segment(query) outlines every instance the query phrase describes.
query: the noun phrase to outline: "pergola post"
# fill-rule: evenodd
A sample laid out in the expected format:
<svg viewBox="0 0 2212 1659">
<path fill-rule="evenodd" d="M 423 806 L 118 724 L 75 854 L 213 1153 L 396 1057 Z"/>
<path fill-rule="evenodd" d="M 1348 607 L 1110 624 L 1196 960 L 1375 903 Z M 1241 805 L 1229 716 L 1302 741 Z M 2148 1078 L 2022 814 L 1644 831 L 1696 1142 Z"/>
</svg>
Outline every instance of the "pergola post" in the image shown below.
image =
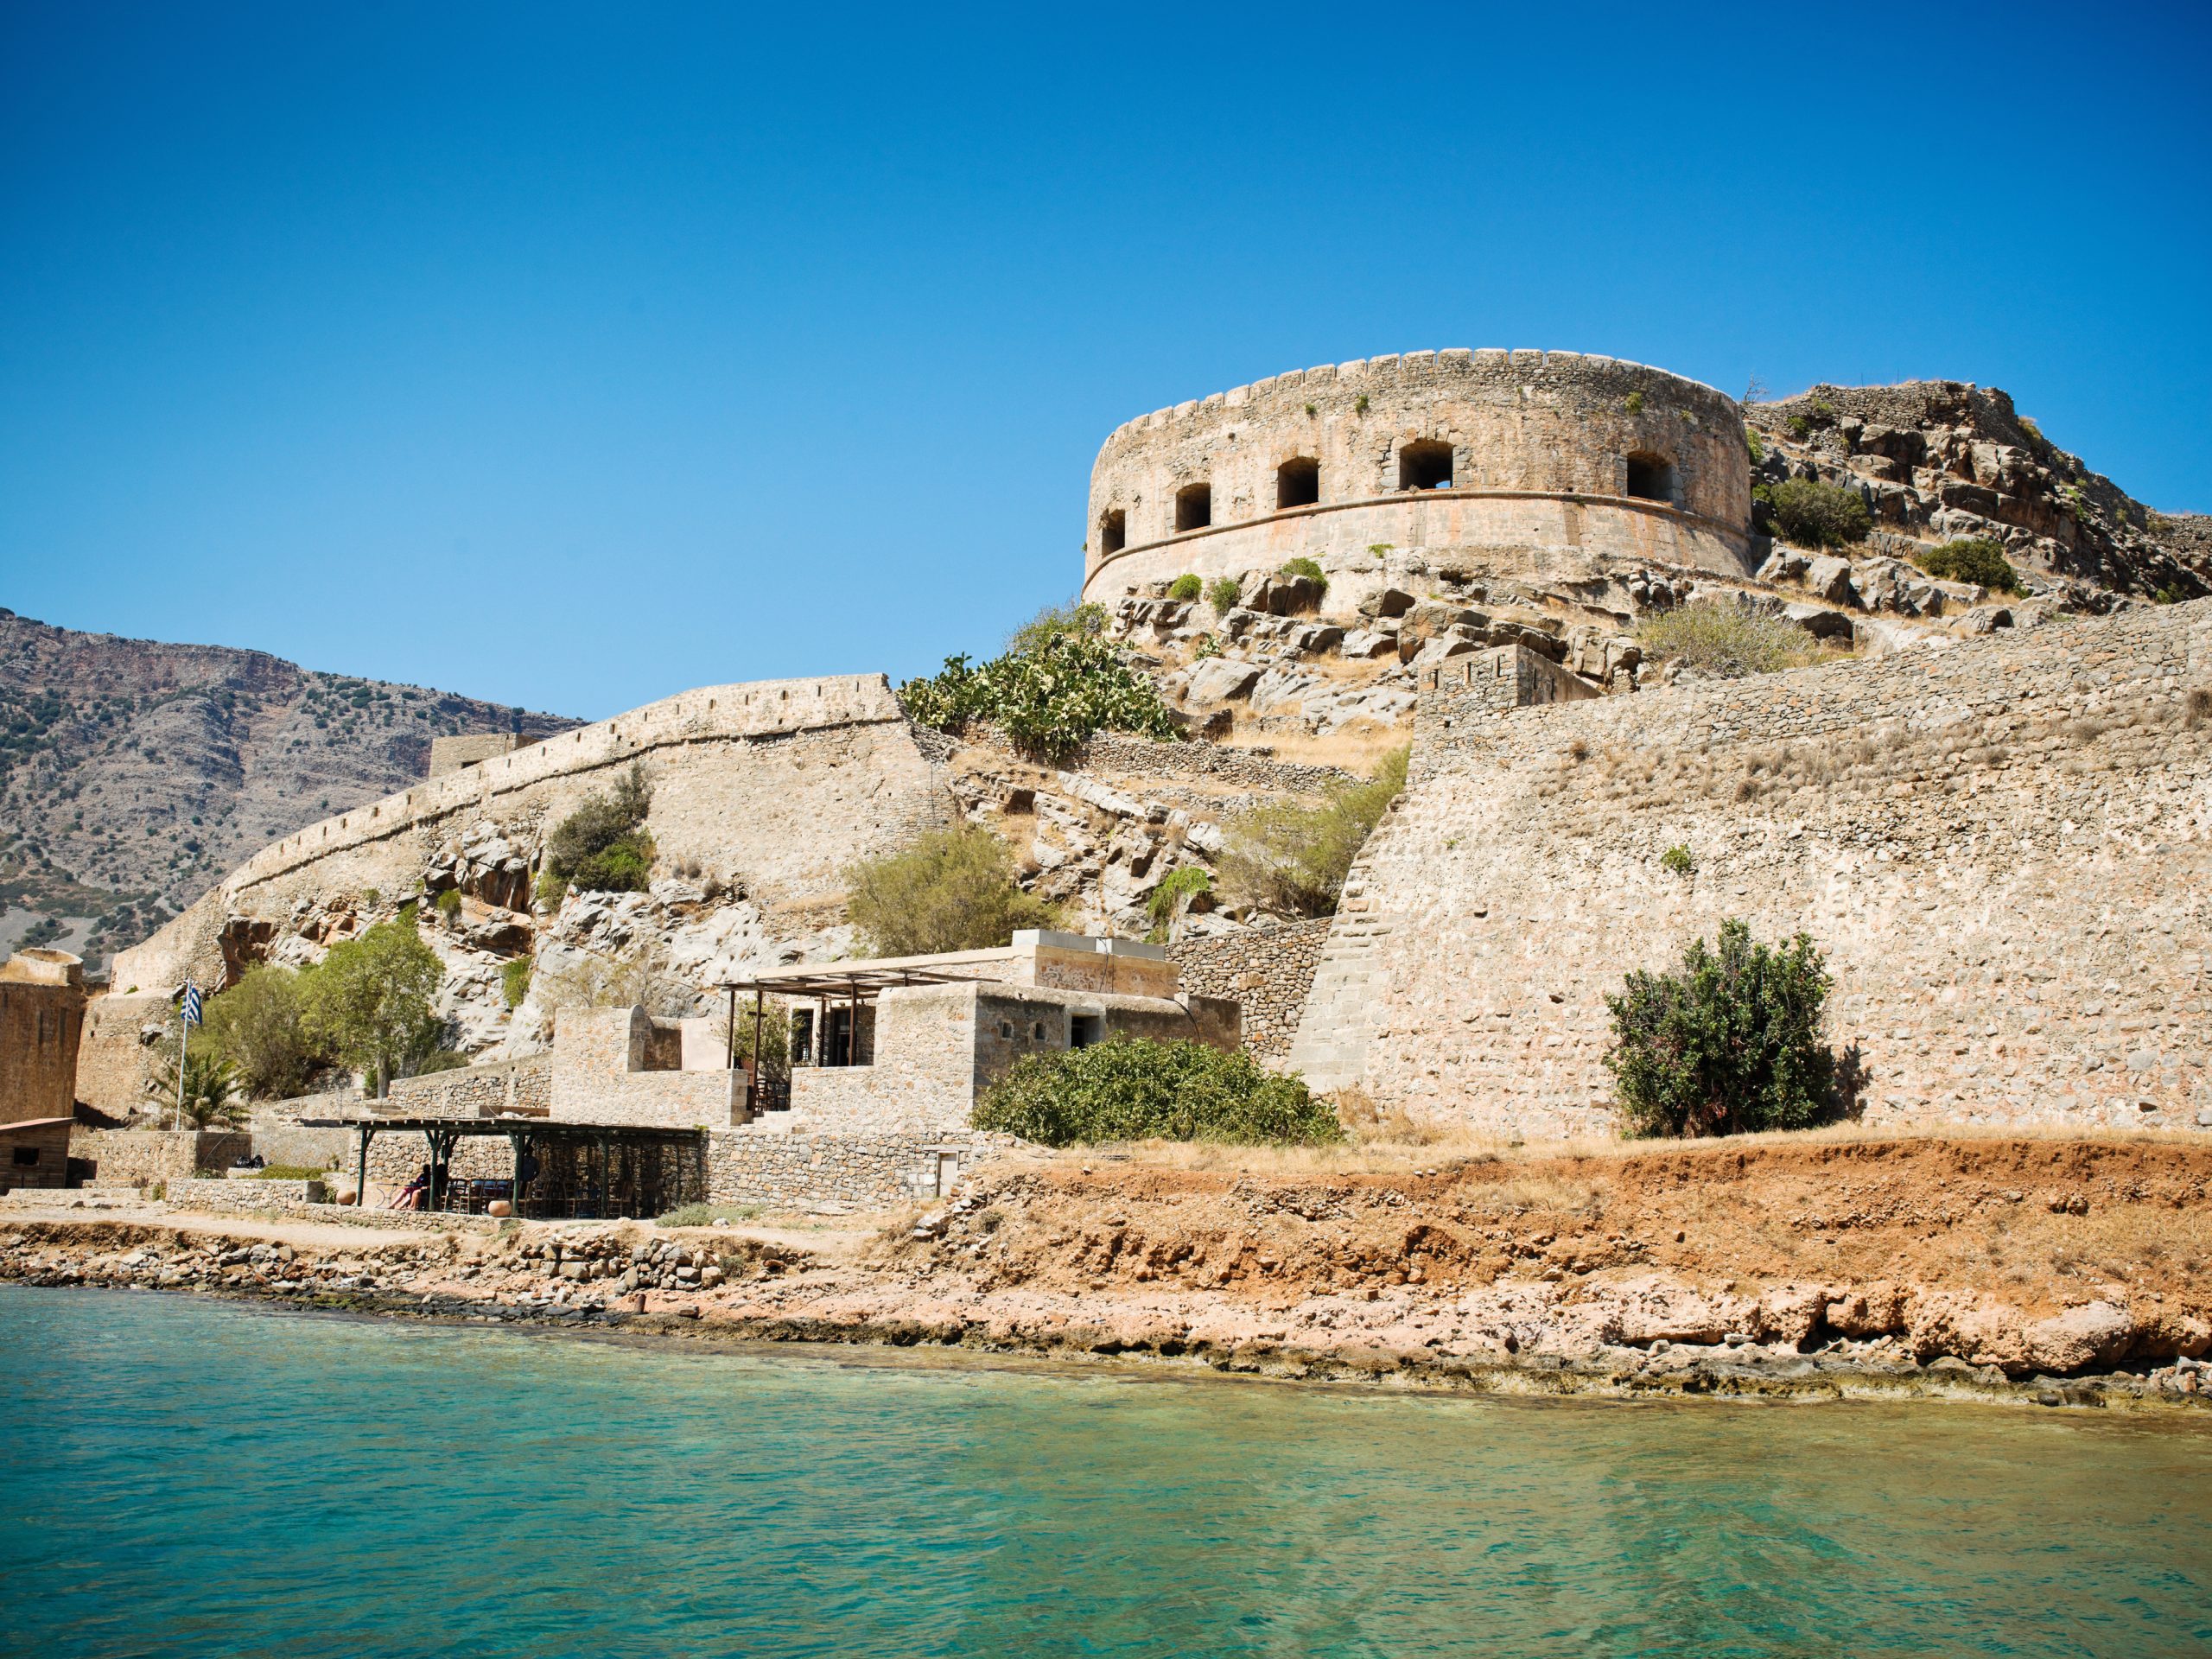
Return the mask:
<svg viewBox="0 0 2212 1659">
<path fill-rule="evenodd" d="M 355 1207 L 358 1213 L 367 1206 L 366 1171 L 370 1141 L 374 1131 L 369 1122 L 364 1122 L 359 1126 L 359 1147 L 356 1201 Z"/>
<path fill-rule="evenodd" d="M 747 1082 L 747 1098 L 748 1116 L 759 1116 L 761 1109 L 760 1085 L 763 1061 L 762 1039 L 765 998 L 756 988 L 752 1065 Z"/>
</svg>

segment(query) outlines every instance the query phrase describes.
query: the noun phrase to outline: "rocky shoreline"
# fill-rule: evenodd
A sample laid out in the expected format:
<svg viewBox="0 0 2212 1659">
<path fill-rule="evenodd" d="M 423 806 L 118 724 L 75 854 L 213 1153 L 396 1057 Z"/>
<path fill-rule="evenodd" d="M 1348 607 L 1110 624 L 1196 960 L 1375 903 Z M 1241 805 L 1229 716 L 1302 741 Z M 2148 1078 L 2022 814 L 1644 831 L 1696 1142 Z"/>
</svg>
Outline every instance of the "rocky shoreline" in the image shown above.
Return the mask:
<svg viewBox="0 0 2212 1659">
<path fill-rule="evenodd" d="M 0 1223 L 0 1282 L 49 1287 L 155 1289 L 351 1314 L 588 1332 L 697 1344 L 865 1346 L 1002 1360 L 1139 1364 L 1313 1383 L 1535 1397 L 1859 1400 L 1936 1399 L 2126 1410 L 2212 1409 L 2212 1363 L 2184 1354 L 2152 1363 L 2085 1366 L 2062 1375 L 1980 1363 L 1888 1336 L 1866 1338 L 1758 1328 L 1713 1333 L 1712 1340 L 1630 1339 L 1554 1305 L 1546 1315 L 1539 1285 L 1507 1285 L 1446 1302 L 1405 1285 L 1301 1297 L 1294 1306 L 1263 1308 L 1217 1294 L 1151 1297 L 948 1282 L 931 1262 L 954 1217 L 948 1211 L 892 1243 L 849 1235 L 841 1261 L 769 1229 L 660 1230 L 633 1224 L 527 1225 L 428 1235 L 148 1211 L 127 1220 L 45 1217 Z M 1525 1340 L 1492 1336 L 1499 1297 L 1523 1299 Z"/>
</svg>

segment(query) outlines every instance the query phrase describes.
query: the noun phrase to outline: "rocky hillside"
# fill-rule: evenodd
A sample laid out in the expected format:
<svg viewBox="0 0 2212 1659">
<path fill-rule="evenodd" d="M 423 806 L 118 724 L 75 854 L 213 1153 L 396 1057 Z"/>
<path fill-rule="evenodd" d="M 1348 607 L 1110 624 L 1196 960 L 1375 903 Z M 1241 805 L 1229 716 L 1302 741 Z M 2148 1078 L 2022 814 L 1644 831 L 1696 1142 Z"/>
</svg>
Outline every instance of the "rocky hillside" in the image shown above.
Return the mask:
<svg viewBox="0 0 2212 1659">
<path fill-rule="evenodd" d="M 58 629 L 0 608 L 0 942 L 60 938 L 92 959 L 136 942 L 258 848 L 317 818 L 404 787 L 425 775 L 431 738 L 449 734 L 517 730 L 537 739 L 575 722 L 430 690 L 314 671 L 264 653 L 212 646 L 170 645 Z"/>
<path fill-rule="evenodd" d="M 1967 537 L 1996 540 L 2021 570 L 2057 580 L 2084 608 L 2104 608 L 2099 595 L 2171 601 L 2212 594 L 2212 518 L 2156 512 L 2046 438 L 2034 421 L 2018 415 L 2007 392 L 1955 382 L 1932 381 L 1875 387 L 1818 385 L 1794 397 L 1748 406 L 1745 413 L 1758 449 L 1753 481 L 1772 484 L 1794 476 L 1842 484 L 1861 490 L 1875 514 L 1875 551 L 1909 552 L 1910 544 Z"/>
</svg>

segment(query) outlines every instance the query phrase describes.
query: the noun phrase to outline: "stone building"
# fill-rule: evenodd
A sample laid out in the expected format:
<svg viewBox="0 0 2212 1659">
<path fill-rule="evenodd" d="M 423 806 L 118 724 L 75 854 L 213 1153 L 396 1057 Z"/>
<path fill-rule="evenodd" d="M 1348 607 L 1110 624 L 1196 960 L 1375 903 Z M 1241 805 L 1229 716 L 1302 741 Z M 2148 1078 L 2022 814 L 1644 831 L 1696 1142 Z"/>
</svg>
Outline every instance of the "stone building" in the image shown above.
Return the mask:
<svg viewBox="0 0 2212 1659">
<path fill-rule="evenodd" d="M 87 1000 L 80 959 L 57 950 L 34 949 L 15 953 L 0 969 L 0 1192 L 27 1186 L 59 1187 L 67 1182 L 68 1150 L 74 1111 L 76 1064 Z"/>
<path fill-rule="evenodd" d="M 1479 575 L 1551 574 L 1592 559 L 1647 562 L 1749 575 L 1750 474 L 1743 422 L 1736 402 L 1712 388 L 1637 364 L 1566 352 L 1447 350 L 1403 353 L 1294 372 L 1144 416 L 1118 429 L 1101 448 L 1092 474 L 1084 597 L 1109 602 L 1189 572 L 1208 580 L 1272 571 L 1292 557 L 1313 557 L 1330 576 L 1325 608 L 1349 614 L 1376 585 L 1376 570 L 1388 550 L 1420 548 Z"/>
</svg>

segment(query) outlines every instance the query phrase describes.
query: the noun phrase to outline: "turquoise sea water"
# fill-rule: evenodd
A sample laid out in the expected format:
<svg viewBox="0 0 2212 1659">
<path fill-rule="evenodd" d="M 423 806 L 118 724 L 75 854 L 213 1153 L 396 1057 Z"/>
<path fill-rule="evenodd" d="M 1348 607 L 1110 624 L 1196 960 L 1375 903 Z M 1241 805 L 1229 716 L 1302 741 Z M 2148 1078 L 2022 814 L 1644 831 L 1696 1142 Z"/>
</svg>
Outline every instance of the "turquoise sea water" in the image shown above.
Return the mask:
<svg viewBox="0 0 2212 1659">
<path fill-rule="evenodd" d="M 565 1336 L 340 1319 L 135 1292 L 0 1290 L 0 1652 L 46 1655 L 1166 1654 L 2181 1654 L 2212 1651 L 2212 1433 L 2195 1425 L 1979 1408 L 1519 1402 L 1316 1391 L 1229 1382 L 874 1362 L 799 1352 L 682 1352 Z"/>
</svg>

